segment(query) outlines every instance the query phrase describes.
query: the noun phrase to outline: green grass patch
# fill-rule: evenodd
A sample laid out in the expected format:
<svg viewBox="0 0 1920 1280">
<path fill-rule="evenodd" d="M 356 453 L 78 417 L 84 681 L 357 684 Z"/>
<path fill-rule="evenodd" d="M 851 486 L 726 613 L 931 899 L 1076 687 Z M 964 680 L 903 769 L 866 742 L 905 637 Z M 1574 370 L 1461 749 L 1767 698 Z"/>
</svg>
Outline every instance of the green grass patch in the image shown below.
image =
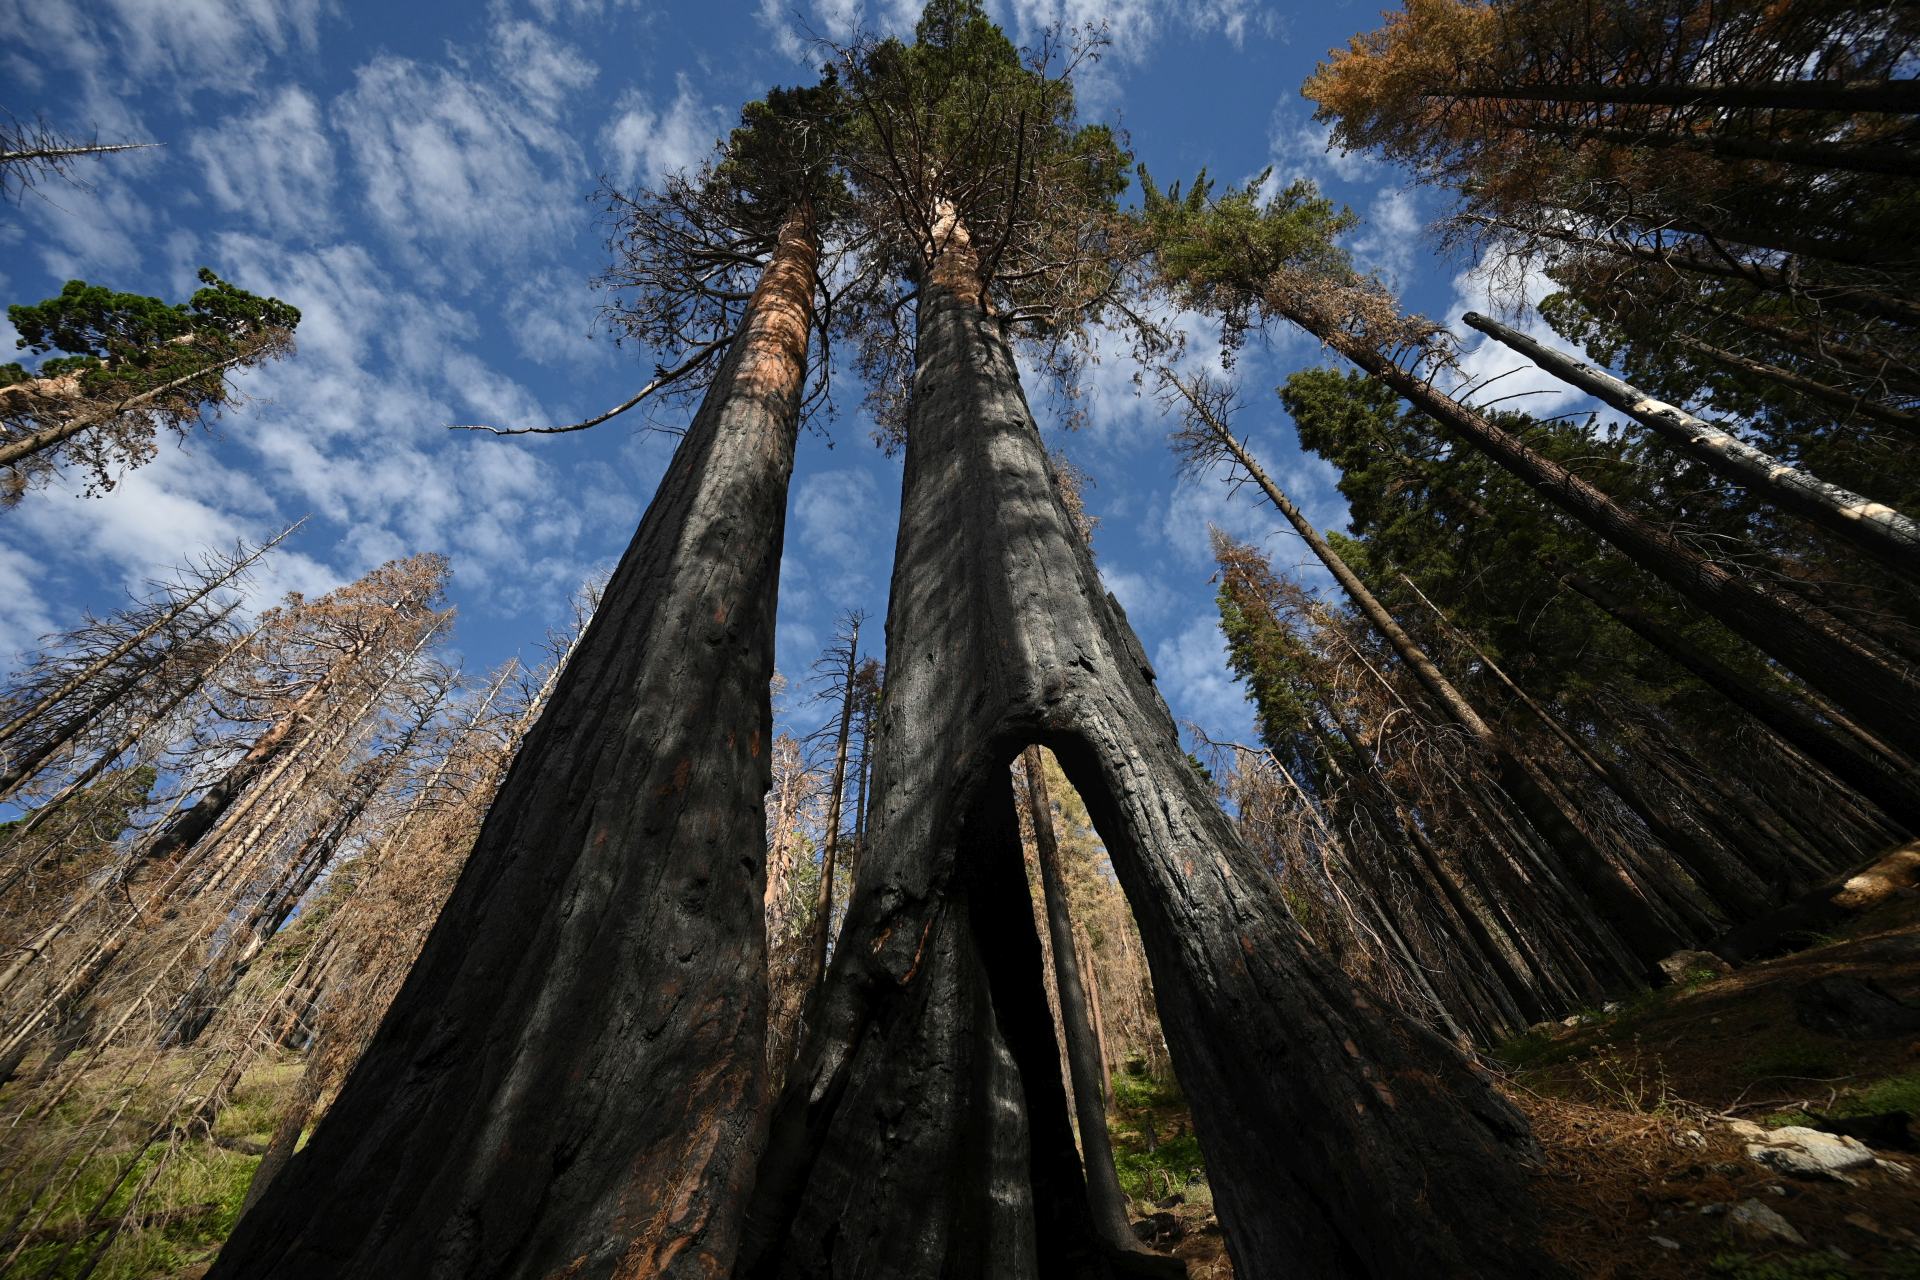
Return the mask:
<svg viewBox="0 0 1920 1280">
<path fill-rule="evenodd" d="M 1920 1115 L 1920 1070 L 1884 1078 L 1838 1099 L 1831 1113 L 1837 1117 L 1872 1115 L 1898 1111 Z"/>
<path fill-rule="evenodd" d="M 1176 1192 L 1185 1193 L 1189 1185 L 1204 1179 L 1205 1169 L 1197 1138 L 1189 1133 L 1160 1140 L 1152 1152 L 1136 1141 L 1123 1151 L 1116 1148 L 1115 1167 L 1123 1191 L 1133 1200 L 1148 1201 L 1160 1199 Z"/>
</svg>

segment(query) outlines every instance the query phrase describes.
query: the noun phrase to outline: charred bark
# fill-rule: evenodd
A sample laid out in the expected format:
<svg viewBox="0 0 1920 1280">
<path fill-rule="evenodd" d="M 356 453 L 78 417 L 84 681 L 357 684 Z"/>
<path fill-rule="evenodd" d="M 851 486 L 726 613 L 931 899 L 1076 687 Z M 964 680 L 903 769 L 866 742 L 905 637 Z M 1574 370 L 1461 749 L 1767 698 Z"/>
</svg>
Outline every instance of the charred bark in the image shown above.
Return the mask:
<svg viewBox="0 0 1920 1280">
<path fill-rule="evenodd" d="M 766 966 L 762 887 L 777 573 L 815 282 L 817 235 L 808 210 L 789 220 L 736 339 L 551 699 L 506 778 L 453 895 L 375 1038 L 313 1136 L 239 1224 L 210 1275 L 489 1277 L 715 1276 L 726 1272 L 763 1123 Z"/>
<path fill-rule="evenodd" d="M 1235 1269 L 1245 1276 L 1554 1275 L 1538 1247 L 1521 1165 L 1533 1149 L 1523 1120 L 1448 1043 L 1405 1018 L 1374 1006 L 1302 944 L 1270 872 L 1243 844 L 1183 752 L 1144 655 L 1062 507 L 1000 323 L 985 312 L 963 274 L 943 262 L 921 280 L 919 342 L 888 628 L 889 677 L 866 863 L 803 1049 L 777 1108 L 739 1273 L 742 1277 L 859 1274 L 815 1224 L 852 1215 L 845 1234 L 917 1223 L 916 1241 L 948 1228 L 956 1205 L 1010 1203 L 984 1162 L 961 1162 L 939 1140 L 962 1117 L 888 1108 L 883 1098 L 913 1099 L 915 1063 L 883 1048 L 914 1016 L 922 1024 L 983 983 L 955 922 L 983 860 L 977 817 L 1005 793 L 1009 761 L 1036 740 L 1052 748 L 1087 804 L 1138 921 L 1176 1070 L 1190 1099 Z M 889 1276 L 1034 1275 L 1034 1247 L 1008 1225 L 1009 1251 L 989 1267 L 978 1252 L 950 1258 L 931 1245 L 898 1261 Z M 876 1180 L 860 1162 L 924 1143 L 944 1175 L 920 1186 Z M 1036 1223 L 1070 1218 L 1061 1182 L 1020 1188 L 1013 1213 Z M 1064 1103 L 1027 1073 L 1028 1117 L 1037 1133 L 1065 1127 Z M 1041 1010 L 1037 950 L 1019 988 Z M 1049 1043 L 1044 1067 L 1058 1087 L 1057 1051 Z"/>
</svg>

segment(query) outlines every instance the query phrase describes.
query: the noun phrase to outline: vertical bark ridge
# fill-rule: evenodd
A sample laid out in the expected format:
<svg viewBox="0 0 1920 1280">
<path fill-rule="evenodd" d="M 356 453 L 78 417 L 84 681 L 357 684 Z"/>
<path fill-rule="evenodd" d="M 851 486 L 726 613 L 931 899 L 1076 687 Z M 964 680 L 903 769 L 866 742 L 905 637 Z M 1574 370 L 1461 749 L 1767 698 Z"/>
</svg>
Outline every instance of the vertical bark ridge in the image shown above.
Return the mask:
<svg viewBox="0 0 1920 1280">
<path fill-rule="evenodd" d="M 791 474 L 818 253 L 810 209 L 789 219 L 737 337 L 548 705 L 507 775 L 453 895 L 375 1038 L 316 1132 L 240 1223 L 211 1276 L 627 1277 L 724 1275 L 731 1264 L 740 1208 L 762 1136 L 765 1077 L 764 795 L 770 784 L 773 625 L 787 483 Z"/>
</svg>

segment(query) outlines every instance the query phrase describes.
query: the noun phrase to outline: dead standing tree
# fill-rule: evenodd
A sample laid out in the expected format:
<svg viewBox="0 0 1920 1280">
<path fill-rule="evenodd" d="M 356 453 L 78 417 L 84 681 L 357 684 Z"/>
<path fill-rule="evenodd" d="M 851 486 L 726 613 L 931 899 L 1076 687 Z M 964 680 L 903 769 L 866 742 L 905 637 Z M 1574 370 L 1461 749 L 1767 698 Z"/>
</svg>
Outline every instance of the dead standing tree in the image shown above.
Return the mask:
<svg viewBox="0 0 1920 1280">
<path fill-rule="evenodd" d="M 1125 160 L 1107 133 L 1074 132 L 1067 86 L 1031 73 L 974 3 L 930 5 L 912 49 L 889 41 L 866 50 L 850 81 L 867 148 L 851 167 L 911 288 L 917 315 L 902 508 L 888 620 L 889 677 L 865 862 L 834 959 L 775 1118 L 738 1273 L 744 1277 L 822 1274 L 1081 1276 L 1132 1270 L 1095 1232 L 1070 1127 L 1022 866 L 1009 762 L 1035 741 L 1053 749 L 1090 809 L 1140 925 L 1176 1070 L 1190 1099 L 1232 1256 L 1243 1275 L 1553 1274 L 1536 1243 L 1520 1164 L 1532 1147 L 1523 1120 L 1450 1045 L 1401 1016 L 1374 1006 L 1302 943 L 1268 870 L 1243 844 L 1184 753 L 1138 641 L 1105 591 L 1061 501 L 1008 344 L 1012 322 L 1042 317 L 1056 336 L 1075 312 L 1035 306 L 1047 290 L 1080 305 L 1107 286 L 1116 245 L 1096 240 Z"/>
</svg>

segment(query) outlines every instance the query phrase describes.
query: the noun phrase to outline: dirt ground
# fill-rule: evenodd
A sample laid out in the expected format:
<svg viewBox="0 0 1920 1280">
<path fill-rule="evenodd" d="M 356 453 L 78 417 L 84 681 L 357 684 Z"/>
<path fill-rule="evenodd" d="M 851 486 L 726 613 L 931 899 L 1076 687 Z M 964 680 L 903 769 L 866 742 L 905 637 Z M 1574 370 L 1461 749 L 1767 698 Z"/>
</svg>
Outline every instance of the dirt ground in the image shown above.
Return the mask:
<svg viewBox="0 0 1920 1280">
<path fill-rule="evenodd" d="M 1727 1276 L 1740 1280 L 1843 1280 L 1854 1277 L 1920 1277 L 1920 1160 L 1911 1123 L 1893 1119 L 1871 1143 L 1883 1163 L 1850 1176 L 1851 1183 L 1786 1177 L 1749 1160 L 1731 1121 L 1822 1126 L 1840 1117 L 1920 1111 L 1920 1041 L 1911 1036 L 1859 1041 L 1810 1030 L 1795 1020 L 1793 992 L 1813 979 L 1844 974 L 1873 980 L 1898 999 L 1920 1005 L 1920 900 L 1902 893 L 1863 914 L 1822 945 L 1638 998 L 1571 1028 L 1535 1033 L 1504 1048 L 1512 1064 L 1503 1089 L 1531 1116 L 1544 1156 L 1539 1178 L 1550 1248 L 1577 1276 L 1598 1278 Z M 1755 1199 L 1783 1217 L 1807 1243 L 1757 1242 L 1729 1226 L 1728 1210 Z"/>
<path fill-rule="evenodd" d="M 1501 1089 L 1530 1116 L 1542 1153 L 1536 1177 L 1549 1251 L 1582 1280 L 1829 1280 L 1920 1279 L 1920 1133 L 1895 1121 L 1870 1143 L 1882 1162 L 1841 1182 L 1789 1177 L 1750 1160 L 1733 1122 L 1819 1127 L 1843 1117 L 1904 1111 L 1920 1116 L 1920 1036 L 1858 1041 L 1811 1030 L 1795 1021 L 1794 991 L 1814 979 L 1844 974 L 1873 980 L 1899 1000 L 1920 1006 L 1920 893 L 1893 891 L 1804 950 L 1737 969 L 1725 977 L 1699 972 L 1683 983 L 1580 1015 L 1573 1026 L 1545 1025 L 1488 1055 Z M 1176 1238 L 1154 1242 L 1188 1260 L 1191 1280 L 1226 1280 L 1233 1275 L 1204 1184 L 1195 1182 L 1184 1199 L 1158 1210 L 1178 1221 Z M 1803 1236 L 1805 1245 L 1755 1238 L 1730 1224 L 1729 1213 L 1748 1200 L 1765 1205 Z M 1154 1117 L 1164 1133 L 1182 1121 L 1185 1106 L 1170 1100 Z M 1137 1218 L 1156 1207 L 1136 1202 Z"/>
</svg>

